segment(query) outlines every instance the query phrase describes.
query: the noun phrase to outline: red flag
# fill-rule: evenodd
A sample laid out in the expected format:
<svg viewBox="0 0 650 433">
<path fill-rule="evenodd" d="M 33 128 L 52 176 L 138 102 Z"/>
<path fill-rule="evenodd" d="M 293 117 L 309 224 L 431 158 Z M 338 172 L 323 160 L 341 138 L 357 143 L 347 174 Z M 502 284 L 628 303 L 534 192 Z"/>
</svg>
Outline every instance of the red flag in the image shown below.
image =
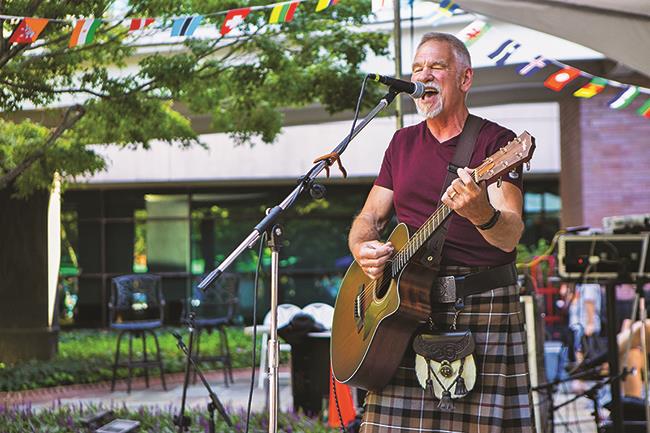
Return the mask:
<svg viewBox="0 0 650 433">
<path fill-rule="evenodd" d="M 557 91 L 561 91 L 568 83 L 572 81 L 580 75 L 580 70 L 573 68 L 569 66 L 565 66 L 564 68 L 556 72 L 547 78 L 544 82 L 544 86 L 552 90 Z"/>
<path fill-rule="evenodd" d="M 20 23 L 11 36 L 9 40 L 10 43 L 28 44 L 35 42 L 40 34 L 46 26 L 49 20 L 44 18 L 24 18 Z"/>
<path fill-rule="evenodd" d="M 220 31 L 221 35 L 225 35 L 235 28 L 243 22 L 245 17 L 251 12 L 251 8 L 241 8 L 237 9 L 229 10 L 225 18 Z"/>
<path fill-rule="evenodd" d="M 144 29 L 155 21 L 153 18 L 136 18 L 131 20 L 130 27 L 129 31 L 135 31 Z"/>
</svg>

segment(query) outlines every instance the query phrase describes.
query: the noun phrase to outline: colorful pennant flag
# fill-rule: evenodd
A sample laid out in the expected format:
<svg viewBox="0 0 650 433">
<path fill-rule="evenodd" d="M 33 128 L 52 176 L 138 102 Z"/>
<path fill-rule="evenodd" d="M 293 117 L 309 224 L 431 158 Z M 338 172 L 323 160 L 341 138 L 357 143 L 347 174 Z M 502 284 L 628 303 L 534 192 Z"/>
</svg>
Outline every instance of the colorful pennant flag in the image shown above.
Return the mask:
<svg viewBox="0 0 650 433">
<path fill-rule="evenodd" d="M 644 117 L 649 118 L 650 118 L 650 99 L 648 99 L 637 111 L 638 114 Z"/>
<path fill-rule="evenodd" d="M 315 11 L 319 12 L 329 7 L 337 4 L 339 0 L 318 0 Z"/>
<path fill-rule="evenodd" d="M 9 43 L 27 44 L 35 42 L 48 23 L 50 19 L 40 18 L 23 18 L 9 39 Z"/>
<path fill-rule="evenodd" d="M 598 77 L 594 77 L 591 81 L 573 93 L 574 96 L 584 98 L 591 98 L 596 95 L 602 92 L 605 88 L 608 80 Z"/>
<path fill-rule="evenodd" d="M 76 22 L 69 44 L 70 48 L 80 45 L 86 45 L 92 43 L 97 29 L 102 23 L 101 19 L 81 19 Z"/>
<path fill-rule="evenodd" d="M 522 45 L 510 39 L 509 39 L 504 42 L 493 52 L 487 56 L 495 61 L 498 66 L 503 66 L 508 58 Z"/>
<path fill-rule="evenodd" d="M 614 98 L 610 100 L 608 104 L 610 108 L 615 109 L 622 109 L 630 105 L 633 100 L 640 94 L 638 86 L 627 86 L 627 88 L 621 92 Z"/>
<path fill-rule="evenodd" d="M 151 18 L 136 18 L 131 20 L 129 31 L 131 32 L 134 31 L 142 30 L 149 26 L 150 25 L 155 22 L 155 19 Z"/>
<path fill-rule="evenodd" d="M 245 18 L 250 12 L 252 8 L 241 8 L 237 9 L 229 10 L 225 18 L 220 31 L 221 35 L 225 35 L 238 26 L 243 22 Z"/>
<path fill-rule="evenodd" d="M 375 13 L 383 9 L 389 8 L 393 9 L 393 0 L 372 0 L 371 3 L 371 9 L 373 13 Z"/>
<path fill-rule="evenodd" d="M 284 3 L 276 5 L 272 10 L 269 20 L 271 24 L 282 22 L 290 22 L 293 18 L 296 9 L 300 2 L 301 1 L 296 1 L 289 3 Z"/>
<path fill-rule="evenodd" d="M 524 76 L 528 76 L 532 75 L 546 66 L 545 58 L 543 56 L 539 55 L 532 60 L 526 65 L 522 67 L 518 70 L 518 74 Z"/>
<path fill-rule="evenodd" d="M 470 24 L 463 29 L 455 35 L 468 47 L 474 43 L 480 38 L 491 28 L 490 24 L 481 20 L 476 20 Z"/>
<path fill-rule="evenodd" d="M 576 78 L 580 76 L 580 71 L 576 69 L 569 66 L 565 66 L 564 68 L 556 72 L 548 77 L 544 82 L 544 86 L 554 91 L 558 92 L 564 88 L 568 83 L 572 81 Z"/>
<path fill-rule="evenodd" d="M 194 16 L 190 16 L 174 19 L 172 25 L 171 36 L 191 36 L 199 26 L 203 18 L 203 15 L 196 15 Z"/>
<path fill-rule="evenodd" d="M 453 15 L 455 10 L 459 9 L 459 6 L 452 0 L 442 0 L 439 5 L 438 13 L 442 14 L 449 17 Z"/>
</svg>

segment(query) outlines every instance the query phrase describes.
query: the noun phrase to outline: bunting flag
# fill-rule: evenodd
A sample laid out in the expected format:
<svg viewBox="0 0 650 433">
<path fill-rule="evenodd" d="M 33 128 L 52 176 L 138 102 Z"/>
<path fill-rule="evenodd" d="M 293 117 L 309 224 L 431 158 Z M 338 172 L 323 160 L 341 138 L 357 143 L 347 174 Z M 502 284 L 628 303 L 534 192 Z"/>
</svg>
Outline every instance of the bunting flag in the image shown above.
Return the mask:
<svg viewBox="0 0 650 433">
<path fill-rule="evenodd" d="M 26 44 L 35 42 L 48 23 L 50 19 L 40 18 L 23 18 L 18 26 L 11 35 L 9 39 L 9 43 Z"/>
<path fill-rule="evenodd" d="M 438 14 L 439 13 L 449 17 L 453 15 L 456 10 L 460 8 L 459 7 L 453 0 L 442 0 L 439 4 Z"/>
<path fill-rule="evenodd" d="M 193 34 L 200 24 L 203 18 L 203 15 L 197 15 L 193 16 L 190 16 L 174 19 L 172 25 L 171 36 L 192 36 Z"/>
<path fill-rule="evenodd" d="M 279 4 L 273 8 L 269 19 L 269 23 L 273 24 L 281 22 L 290 22 L 293 18 L 296 9 L 300 2 L 301 1 L 293 1 L 295 2 Z"/>
<path fill-rule="evenodd" d="M 594 77 L 591 81 L 573 93 L 573 96 L 584 98 L 591 98 L 596 95 L 602 92 L 605 88 L 608 80 L 598 77 Z"/>
<path fill-rule="evenodd" d="M 496 65 L 501 66 L 505 65 L 506 60 L 522 45 L 510 39 L 509 39 L 504 42 L 493 52 L 487 55 L 496 62 Z"/>
<path fill-rule="evenodd" d="M 92 43 L 97 29 L 102 23 L 102 19 L 81 19 L 76 22 L 69 44 L 70 48 L 80 45 L 86 45 Z"/>
<path fill-rule="evenodd" d="M 650 99 L 648 99 L 637 111 L 638 114 L 644 117 L 649 118 L 650 118 Z"/>
<path fill-rule="evenodd" d="M 456 36 L 468 47 L 474 43 L 480 38 L 491 28 L 490 24 L 481 20 L 476 20 L 470 24 L 460 31 Z"/>
<path fill-rule="evenodd" d="M 630 85 L 626 89 L 621 92 L 614 98 L 610 100 L 608 104 L 610 108 L 615 109 L 622 109 L 630 105 L 633 100 L 639 95 L 639 87 Z"/>
<path fill-rule="evenodd" d="M 532 60 L 526 65 L 522 67 L 518 70 L 518 74 L 524 76 L 530 76 L 532 75 L 546 66 L 545 58 L 541 54 Z"/>
<path fill-rule="evenodd" d="M 319 12 L 325 9 L 338 3 L 338 0 L 318 0 L 315 11 Z"/>
<path fill-rule="evenodd" d="M 225 35 L 238 26 L 243 22 L 245 18 L 250 12 L 252 8 L 241 8 L 237 9 L 229 10 L 225 18 L 220 31 L 221 35 Z"/>
<path fill-rule="evenodd" d="M 373 13 L 375 13 L 382 9 L 391 8 L 392 10 L 393 4 L 393 0 L 372 0 L 371 3 L 371 9 Z"/>
<path fill-rule="evenodd" d="M 131 32 L 145 29 L 147 27 L 156 21 L 152 18 L 134 18 L 136 19 L 131 19 L 129 31 Z"/>
<path fill-rule="evenodd" d="M 564 68 L 558 71 L 551 75 L 544 81 L 544 85 L 548 88 L 557 92 L 561 91 L 567 84 L 575 79 L 581 75 L 580 70 L 573 68 L 569 66 L 565 66 Z"/>
</svg>

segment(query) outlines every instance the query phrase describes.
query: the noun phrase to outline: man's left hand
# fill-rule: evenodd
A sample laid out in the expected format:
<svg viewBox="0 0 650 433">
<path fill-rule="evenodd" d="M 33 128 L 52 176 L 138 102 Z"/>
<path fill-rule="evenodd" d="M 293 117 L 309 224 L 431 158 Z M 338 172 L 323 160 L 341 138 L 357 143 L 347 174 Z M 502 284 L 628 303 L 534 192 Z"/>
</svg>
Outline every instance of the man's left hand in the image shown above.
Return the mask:
<svg viewBox="0 0 650 433">
<path fill-rule="evenodd" d="M 468 168 L 459 168 L 457 172 L 459 177 L 453 181 L 442 197 L 442 202 L 459 215 L 469 220 L 472 224 L 477 225 L 483 224 L 490 220 L 493 215 L 494 211 L 488 200 L 485 182 L 478 185 L 471 177 L 472 170 Z"/>
</svg>

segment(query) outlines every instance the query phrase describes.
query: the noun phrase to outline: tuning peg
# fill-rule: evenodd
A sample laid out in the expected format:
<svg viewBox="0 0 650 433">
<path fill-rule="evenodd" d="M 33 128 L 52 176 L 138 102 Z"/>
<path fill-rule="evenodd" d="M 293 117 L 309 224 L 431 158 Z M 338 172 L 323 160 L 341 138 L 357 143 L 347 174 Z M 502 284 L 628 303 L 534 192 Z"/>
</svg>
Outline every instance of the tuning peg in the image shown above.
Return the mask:
<svg viewBox="0 0 650 433">
<path fill-rule="evenodd" d="M 497 188 L 501 188 L 502 184 L 502 179 L 500 176 L 497 180 Z"/>
<path fill-rule="evenodd" d="M 530 171 L 530 161 L 527 161 L 525 164 L 526 168 L 526 171 Z"/>
</svg>

